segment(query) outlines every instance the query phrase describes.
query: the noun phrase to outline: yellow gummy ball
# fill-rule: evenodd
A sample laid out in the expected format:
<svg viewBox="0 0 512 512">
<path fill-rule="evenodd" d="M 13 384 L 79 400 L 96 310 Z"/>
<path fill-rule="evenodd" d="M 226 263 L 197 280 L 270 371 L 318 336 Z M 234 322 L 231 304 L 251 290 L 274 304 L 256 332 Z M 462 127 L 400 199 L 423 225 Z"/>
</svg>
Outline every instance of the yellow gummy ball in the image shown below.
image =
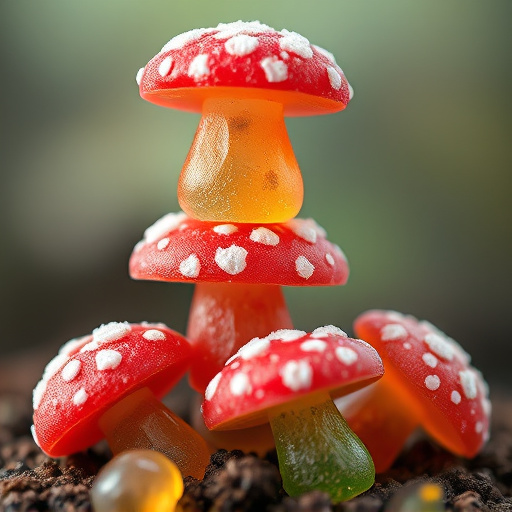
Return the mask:
<svg viewBox="0 0 512 512">
<path fill-rule="evenodd" d="M 172 512 L 183 493 L 183 481 L 181 473 L 175 464 L 163 454 L 152 450 L 130 450 L 119 454 L 103 467 L 96 478 L 91 490 L 91 498 L 94 512 Z"/>
</svg>

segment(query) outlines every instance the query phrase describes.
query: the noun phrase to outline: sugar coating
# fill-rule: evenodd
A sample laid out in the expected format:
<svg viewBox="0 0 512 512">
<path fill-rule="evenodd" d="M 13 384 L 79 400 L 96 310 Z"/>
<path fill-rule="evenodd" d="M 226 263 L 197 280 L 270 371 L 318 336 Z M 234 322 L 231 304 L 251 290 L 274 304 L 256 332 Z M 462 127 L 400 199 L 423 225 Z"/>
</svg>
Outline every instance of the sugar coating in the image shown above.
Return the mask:
<svg viewBox="0 0 512 512">
<path fill-rule="evenodd" d="M 387 324 L 381 329 L 380 333 L 382 341 L 390 341 L 395 340 L 402 339 L 408 335 L 407 331 L 403 325 L 399 324 Z"/>
<path fill-rule="evenodd" d="M 275 246 L 279 244 L 280 240 L 279 236 L 275 233 L 269 229 L 264 227 L 260 227 L 252 230 L 250 236 L 250 240 L 262 244 L 271 246 Z"/>
<path fill-rule="evenodd" d="M 453 347 L 445 338 L 438 334 L 434 333 L 430 333 L 425 335 L 424 340 L 432 352 L 437 355 L 443 359 L 450 361 L 454 358 L 454 351 Z"/>
<path fill-rule="evenodd" d="M 288 361 L 280 371 L 283 385 L 293 391 L 298 391 L 302 389 L 309 389 L 311 386 L 313 371 L 309 363 L 305 361 Z"/>
<path fill-rule="evenodd" d="M 136 76 L 136 81 L 137 85 L 140 85 L 145 68 L 143 67 L 138 69 Z"/>
<path fill-rule="evenodd" d="M 93 336 L 92 342 L 100 344 L 108 342 L 117 340 L 125 336 L 131 332 L 131 325 L 127 322 L 119 323 L 121 322 L 111 322 L 107 324 L 103 324 L 99 327 L 93 330 L 92 334 Z"/>
<path fill-rule="evenodd" d="M 411 343 L 407 342 L 406 341 L 403 345 L 403 348 L 407 350 L 410 350 L 412 347 Z"/>
<path fill-rule="evenodd" d="M 326 253 L 325 258 L 327 262 L 330 266 L 334 266 L 335 261 L 331 254 L 330 253 Z"/>
<path fill-rule="evenodd" d="M 209 383 L 205 391 L 205 399 L 207 400 L 211 400 L 211 399 L 215 393 L 218 386 L 220 380 L 222 376 L 220 372 L 219 371 L 212 379 Z"/>
<path fill-rule="evenodd" d="M 422 359 L 426 365 L 432 368 L 436 367 L 438 363 L 438 360 L 433 354 L 429 353 L 425 353 L 422 355 Z"/>
<path fill-rule="evenodd" d="M 254 338 L 245 345 L 239 349 L 238 354 L 241 358 L 246 360 L 258 355 L 268 349 L 270 345 L 270 341 L 266 338 Z"/>
<path fill-rule="evenodd" d="M 319 338 L 326 337 L 330 335 L 334 335 L 338 336 L 347 337 L 347 335 L 344 331 L 337 327 L 333 325 L 326 325 L 328 326 L 318 327 L 309 335 L 313 338 Z"/>
<path fill-rule="evenodd" d="M 194 29 L 178 35 L 174 37 L 163 46 L 161 53 L 171 50 L 180 49 L 192 42 L 198 39 L 203 35 L 212 31 L 212 29 L 198 28 L 200 29 Z"/>
<path fill-rule="evenodd" d="M 149 329 L 142 334 L 142 337 L 150 341 L 162 341 L 166 339 L 166 337 L 165 333 L 160 330 L 156 329 Z"/>
<path fill-rule="evenodd" d="M 472 399 L 476 398 L 477 394 L 477 386 L 476 377 L 474 372 L 470 370 L 466 370 L 459 372 L 459 376 L 460 382 L 462 386 L 464 394 L 468 399 Z"/>
<path fill-rule="evenodd" d="M 330 66 L 328 67 L 327 68 L 327 72 L 330 84 L 333 89 L 338 90 L 340 89 L 342 84 L 342 80 L 341 76 L 337 70 L 337 69 L 331 66 Z"/>
<path fill-rule="evenodd" d="M 250 383 L 249 377 L 245 373 L 241 372 L 236 372 L 232 377 L 229 384 L 230 389 L 231 393 L 235 396 L 239 396 L 250 393 L 252 389 Z"/>
<path fill-rule="evenodd" d="M 307 333 L 304 331 L 292 329 L 281 329 L 272 332 L 265 338 L 268 340 L 280 340 L 286 342 L 294 341 L 302 337 L 304 337 Z"/>
<path fill-rule="evenodd" d="M 251 53 L 258 47 L 259 43 L 258 38 L 256 37 L 245 34 L 239 34 L 228 39 L 225 44 L 226 51 L 231 55 L 236 56 L 243 56 L 247 55 Z"/>
<path fill-rule="evenodd" d="M 455 391 L 452 391 L 450 398 L 453 403 L 457 405 L 458 404 L 460 403 L 462 398 L 460 393 L 458 391 L 454 390 Z"/>
<path fill-rule="evenodd" d="M 180 263 L 179 268 L 180 273 L 185 277 L 194 278 L 198 277 L 200 270 L 201 265 L 198 258 L 196 254 L 192 254 Z"/>
<path fill-rule="evenodd" d="M 196 80 L 198 80 L 209 75 L 210 73 L 210 69 L 208 65 L 208 58 L 209 58 L 208 54 L 199 54 L 192 60 L 189 66 L 188 71 L 188 75 Z"/>
<path fill-rule="evenodd" d="M 251 35 L 274 32 L 276 31 L 269 26 L 258 21 L 245 22 L 240 20 L 239 21 L 227 23 L 219 23 L 215 29 L 220 31 L 214 36 L 217 39 L 225 39 L 241 33 Z"/>
<path fill-rule="evenodd" d="M 425 379 L 425 385 L 429 390 L 433 391 L 437 390 L 440 386 L 441 382 L 440 383 L 440 378 L 436 375 L 428 375 Z"/>
<path fill-rule="evenodd" d="M 301 343 L 300 347 L 302 351 L 309 352 L 324 352 L 327 347 L 327 343 L 321 340 L 311 339 L 305 341 Z"/>
<path fill-rule="evenodd" d="M 64 366 L 61 372 L 61 377 L 65 382 L 69 382 L 73 380 L 78 374 L 80 370 L 81 366 L 81 362 L 78 360 L 72 360 Z"/>
<path fill-rule="evenodd" d="M 70 340 L 63 344 L 59 350 L 59 354 L 62 354 L 68 356 L 77 351 L 84 343 L 86 339 L 90 338 L 90 334 L 85 336 L 78 337 Z"/>
<path fill-rule="evenodd" d="M 300 219 L 296 218 L 288 221 L 287 226 L 298 236 L 309 242 L 314 244 L 317 240 L 317 236 L 326 238 L 327 234 L 324 228 L 319 225 L 312 219 Z"/>
<path fill-rule="evenodd" d="M 315 267 L 305 256 L 299 256 L 295 262 L 296 271 L 299 276 L 305 279 L 309 279 L 314 273 Z"/>
<path fill-rule="evenodd" d="M 163 77 L 167 76 L 171 70 L 173 65 L 173 60 L 169 56 L 164 59 L 163 59 L 158 68 L 158 70 L 159 74 Z"/>
<path fill-rule="evenodd" d="M 79 389 L 74 395 L 72 399 L 73 403 L 78 406 L 84 404 L 88 398 L 88 395 L 84 388 Z"/>
<path fill-rule="evenodd" d="M 102 371 L 107 370 L 114 369 L 118 367 L 122 360 L 122 355 L 118 351 L 112 350 L 100 350 L 95 356 L 96 366 L 98 370 Z"/>
<path fill-rule="evenodd" d="M 333 54 L 332 53 L 317 45 L 312 45 L 313 48 L 317 50 L 320 54 L 327 58 L 331 63 L 336 64 L 336 60 Z"/>
<path fill-rule="evenodd" d="M 161 239 L 157 244 L 157 249 L 159 250 L 163 250 L 167 248 L 170 242 L 170 239 L 168 237 Z"/>
<path fill-rule="evenodd" d="M 267 57 L 261 60 L 260 64 L 265 74 L 267 80 L 272 83 L 277 82 L 282 82 L 288 78 L 288 68 L 286 63 L 274 56 L 272 57 Z"/>
<path fill-rule="evenodd" d="M 186 220 L 187 216 L 184 212 L 175 213 L 171 212 L 158 219 L 155 223 L 147 228 L 144 233 L 144 239 L 145 243 L 153 243 L 162 238 L 165 234 L 178 228 L 182 221 Z"/>
<path fill-rule="evenodd" d="M 217 234 L 228 235 L 238 231 L 238 227 L 232 224 L 220 224 L 222 225 L 217 225 L 213 227 L 213 231 L 217 233 Z"/>
<path fill-rule="evenodd" d="M 284 35 L 279 41 L 280 48 L 285 51 L 294 53 L 304 58 L 309 59 L 313 57 L 313 51 L 310 44 L 309 40 L 300 34 L 283 29 L 280 33 Z"/>
<path fill-rule="evenodd" d="M 335 354 L 338 360 L 349 366 L 356 362 L 358 359 L 358 354 L 352 348 L 340 346 L 335 348 Z"/>
<path fill-rule="evenodd" d="M 236 275 L 243 271 L 246 267 L 246 259 L 248 251 L 241 247 L 233 245 L 224 249 L 219 247 L 216 251 L 215 257 L 215 261 L 220 268 L 230 275 Z"/>
</svg>

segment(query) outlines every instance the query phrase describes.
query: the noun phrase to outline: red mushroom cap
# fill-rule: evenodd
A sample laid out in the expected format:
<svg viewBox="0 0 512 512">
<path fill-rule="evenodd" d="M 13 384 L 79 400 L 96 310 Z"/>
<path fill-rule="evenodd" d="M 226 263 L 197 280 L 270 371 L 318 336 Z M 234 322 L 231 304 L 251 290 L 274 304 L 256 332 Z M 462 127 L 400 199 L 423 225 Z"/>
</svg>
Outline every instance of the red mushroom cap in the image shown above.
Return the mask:
<svg viewBox="0 0 512 512">
<path fill-rule="evenodd" d="M 356 334 L 369 341 L 377 350 L 381 356 L 385 367 L 387 380 L 393 379 L 400 384 L 410 398 L 410 402 L 406 406 L 417 415 L 423 428 L 441 444 L 454 453 L 467 457 L 473 457 L 480 449 L 488 435 L 491 404 L 488 398 L 488 387 L 480 372 L 470 365 L 469 355 L 454 341 L 428 322 L 424 321 L 392 311 L 373 310 L 362 314 L 356 320 L 354 326 Z"/>
<path fill-rule="evenodd" d="M 215 28 L 195 29 L 177 36 L 170 40 L 162 49 L 137 75 L 141 96 L 149 101 L 163 106 L 200 113 L 203 100 L 207 97 L 236 97 L 235 88 L 242 89 L 244 98 L 260 98 L 284 104 L 284 113 L 289 116 L 310 115 L 334 112 L 344 109 L 352 97 L 352 90 L 332 54 L 310 43 L 305 37 L 284 29 L 280 32 L 256 21 L 246 22 L 240 21 L 219 25 Z"/>
<path fill-rule="evenodd" d="M 283 330 L 277 331 L 264 338 L 254 338 L 227 361 L 223 370 L 212 379 L 205 392 L 205 399 L 202 406 L 205 423 L 208 428 L 221 430 L 251 427 L 267 422 L 269 410 L 294 401 L 302 400 L 309 395 L 317 393 L 328 393 L 334 398 L 350 393 L 375 381 L 383 375 L 382 363 L 376 351 L 364 341 L 350 338 L 339 328 L 333 326 L 319 327 L 311 333 L 295 330 Z"/>
<path fill-rule="evenodd" d="M 242 223 L 222 224 L 197 220 L 188 217 L 183 213 L 166 215 L 145 231 L 144 238 L 135 248 L 130 260 L 130 274 L 132 278 L 149 280 L 199 282 L 223 282 L 301 286 L 336 285 L 346 283 L 348 276 L 348 266 L 346 258 L 340 248 L 326 240 L 325 231 L 312 220 L 295 219 L 283 224 L 256 224 Z"/>
<path fill-rule="evenodd" d="M 124 397 L 142 387 L 148 387 L 158 399 L 163 397 L 185 373 L 191 356 L 191 349 L 185 338 L 162 324 L 135 324 L 111 322 L 94 330 L 91 335 L 72 340 L 64 345 L 57 356 L 47 365 L 41 381 L 37 385 L 33 392 L 34 424 L 32 431 L 37 444 L 50 456 L 57 457 L 80 451 L 94 444 L 104 437 L 98 426 L 98 419 L 106 410 Z"/>
</svg>

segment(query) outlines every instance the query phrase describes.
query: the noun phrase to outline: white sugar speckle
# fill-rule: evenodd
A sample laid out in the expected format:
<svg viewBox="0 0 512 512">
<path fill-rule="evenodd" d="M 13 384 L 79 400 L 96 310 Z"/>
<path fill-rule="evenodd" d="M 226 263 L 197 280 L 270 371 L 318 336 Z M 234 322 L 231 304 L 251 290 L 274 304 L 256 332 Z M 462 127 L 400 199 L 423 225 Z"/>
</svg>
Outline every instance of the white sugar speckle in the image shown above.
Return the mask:
<svg viewBox="0 0 512 512">
<path fill-rule="evenodd" d="M 106 370 L 114 369 L 118 367 L 122 360 L 122 355 L 118 352 L 114 350 L 102 350 L 97 353 L 95 357 L 96 365 L 97 369 L 101 371 Z"/>
<path fill-rule="evenodd" d="M 441 382 L 440 383 L 440 378 L 436 375 L 428 375 L 425 379 L 424 384 L 425 382 L 425 386 L 430 390 L 433 391 L 437 390 L 440 386 Z"/>
<path fill-rule="evenodd" d="M 226 51 L 231 55 L 236 56 L 244 56 L 249 54 L 253 52 L 258 46 L 259 42 L 257 37 L 252 36 L 244 34 L 239 34 L 228 39 L 225 44 Z"/>
<path fill-rule="evenodd" d="M 334 55 L 330 52 L 321 47 L 317 46 L 318 45 L 313 45 L 313 48 L 317 50 L 320 54 L 327 58 L 332 64 L 336 64 L 336 61 Z"/>
<path fill-rule="evenodd" d="M 380 332 L 381 337 L 382 341 L 390 341 L 395 340 L 402 339 L 406 337 L 408 333 L 404 326 L 400 324 L 388 324 L 383 326 Z"/>
<path fill-rule="evenodd" d="M 283 29 L 281 33 L 283 36 L 279 41 L 280 48 L 285 51 L 294 53 L 304 58 L 309 59 L 313 56 L 313 51 L 310 44 L 309 40 L 300 34 Z"/>
<path fill-rule="evenodd" d="M 307 334 L 305 331 L 290 329 L 280 329 L 269 334 L 265 339 L 272 340 L 280 340 L 286 342 L 294 341 L 300 338 L 305 336 Z"/>
<path fill-rule="evenodd" d="M 184 212 L 179 212 L 177 213 L 169 213 L 160 218 L 152 225 L 145 230 L 144 235 L 144 241 L 147 243 L 152 243 L 161 239 L 164 235 L 178 228 L 182 221 L 188 218 Z"/>
<path fill-rule="evenodd" d="M 477 394 L 477 388 L 476 377 L 474 372 L 470 370 L 460 371 L 459 374 L 460 382 L 462 386 L 464 394 L 468 399 L 472 399 L 476 398 Z"/>
<path fill-rule="evenodd" d="M 347 347 L 339 346 L 341 347 L 336 347 L 335 352 L 336 357 L 342 362 L 347 365 L 351 365 L 358 360 L 358 354 L 351 348 Z"/>
<path fill-rule="evenodd" d="M 425 353 L 422 355 L 422 359 L 426 365 L 432 368 L 436 367 L 438 363 L 438 360 L 433 354 L 429 353 Z"/>
<path fill-rule="evenodd" d="M 246 259 L 248 251 L 241 247 L 233 245 L 224 249 L 219 247 L 216 252 L 215 257 L 215 261 L 220 268 L 230 275 L 235 275 L 241 273 L 246 267 Z"/>
<path fill-rule="evenodd" d="M 305 351 L 306 352 L 324 352 L 327 347 L 327 343 L 323 341 L 318 339 L 313 339 L 315 340 L 309 340 L 302 342 L 300 346 L 301 350 Z"/>
<path fill-rule="evenodd" d="M 246 360 L 258 355 L 267 349 L 270 345 L 270 341 L 266 338 L 254 338 L 245 345 L 239 349 L 238 354 L 240 357 Z"/>
<path fill-rule="evenodd" d="M 305 361 L 290 361 L 285 364 L 280 373 L 282 378 L 282 381 L 285 386 L 293 391 L 297 391 L 310 388 L 312 380 L 313 371 L 310 365 Z"/>
<path fill-rule="evenodd" d="M 136 81 L 137 85 L 140 85 L 145 68 L 140 68 L 137 73 L 136 76 Z"/>
<path fill-rule="evenodd" d="M 407 350 L 410 350 L 412 347 L 411 343 L 407 342 L 403 343 L 403 348 Z"/>
<path fill-rule="evenodd" d="M 81 362 L 78 360 L 72 360 L 64 366 L 61 372 L 62 379 L 66 382 L 72 381 L 78 374 L 80 370 L 81 366 Z"/>
<path fill-rule="evenodd" d="M 167 248 L 170 242 L 170 239 L 167 237 L 162 239 L 157 243 L 157 249 L 161 251 Z"/>
<path fill-rule="evenodd" d="M 330 335 L 334 335 L 338 336 L 347 337 L 347 334 L 341 329 L 333 325 L 326 325 L 328 326 L 319 327 L 314 330 L 311 334 L 311 338 L 319 338 L 326 337 Z"/>
<path fill-rule="evenodd" d="M 278 235 L 269 229 L 264 227 L 260 227 L 252 230 L 250 236 L 250 240 L 259 243 L 266 245 L 275 246 L 279 244 L 280 239 Z"/>
<path fill-rule="evenodd" d="M 461 395 L 458 391 L 454 390 L 451 394 L 451 401 L 455 404 L 459 404 L 461 401 Z"/>
<path fill-rule="evenodd" d="M 217 233 L 217 234 L 228 235 L 238 231 L 238 227 L 232 224 L 220 224 L 222 225 L 217 225 L 213 227 L 213 231 Z"/>
<path fill-rule="evenodd" d="M 34 441 L 37 446 L 40 447 L 40 444 L 35 430 L 35 426 L 33 425 L 31 425 L 30 430 Z"/>
<path fill-rule="evenodd" d="M 210 74 L 210 70 L 208 64 L 208 54 L 199 54 L 192 60 L 189 66 L 188 71 L 188 75 L 196 80 L 196 81 L 208 76 Z"/>
<path fill-rule="evenodd" d="M 229 384 L 230 390 L 233 395 L 238 396 L 250 393 L 252 389 L 248 375 L 242 372 L 236 372 L 232 377 Z"/>
<path fill-rule="evenodd" d="M 333 257 L 330 253 L 326 253 L 325 258 L 327 262 L 330 266 L 334 266 L 335 261 Z"/>
<path fill-rule="evenodd" d="M 211 399 L 215 393 L 222 375 L 219 371 L 213 378 L 209 383 L 205 391 L 205 399 L 207 400 L 211 400 Z"/>
<path fill-rule="evenodd" d="M 166 337 L 165 333 L 160 330 L 156 329 L 150 329 L 146 331 L 142 334 L 143 338 L 150 341 L 162 341 L 166 339 Z"/>
<path fill-rule="evenodd" d="M 158 68 L 158 73 L 163 77 L 167 76 L 171 70 L 173 66 L 173 60 L 168 55 L 167 57 L 163 59 Z"/>
<path fill-rule="evenodd" d="M 296 271 L 301 278 L 308 279 L 314 274 L 315 267 L 305 256 L 299 256 L 295 262 Z"/>
<path fill-rule="evenodd" d="M 88 394 L 86 392 L 84 388 L 82 388 L 76 392 L 72 399 L 73 403 L 78 406 L 84 404 L 88 398 Z"/>
<path fill-rule="evenodd" d="M 173 38 L 165 44 L 161 51 L 161 52 L 165 52 L 171 50 L 180 49 L 189 43 L 195 41 L 203 35 L 207 33 L 212 32 L 213 29 L 198 28 L 200 29 L 194 29 L 178 35 Z"/>
<path fill-rule="evenodd" d="M 336 68 L 330 66 L 326 68 L 330 84 L 333 89 L 338 90 L 341 88 L 342 82 L 342 78 L 339 72 Z"/>
<path fill-rule="evenodd" d="M 454 356 L 454 350 L 452 346 L 446 339 L 439 335 L 435 333 L 430 333 L 424 336 L 424 340 L 432 352 L 442 358 L 451 361 Z"/>
<path fill-rule="evenodd" d="M 192 254 L 180 263 L 179 268 L 180 273 L 184 276 L 190 278 L 197 278 L 200 272 L 200 263 L 198 258 L 196 254 Z"/>
<path fill-rule="evenodd" d="M 282 82 L 288 78 L 288 69 L 286 63 L 276 57 L 266 57 L 259 63 L 263 69 L 268 82 Z"/>
<path fill-rule="evenodd" d="M 108 342 L 117 340 L 125 336 L 131 332 L 131 325 L 127 322 L 119 323 L 121 322 L 111 322 L 107 324 L 103 324 L 99 327 L 93 330 L 92 334 L 93 336 L 92 343 L 102 344 Z"/>
</svg>

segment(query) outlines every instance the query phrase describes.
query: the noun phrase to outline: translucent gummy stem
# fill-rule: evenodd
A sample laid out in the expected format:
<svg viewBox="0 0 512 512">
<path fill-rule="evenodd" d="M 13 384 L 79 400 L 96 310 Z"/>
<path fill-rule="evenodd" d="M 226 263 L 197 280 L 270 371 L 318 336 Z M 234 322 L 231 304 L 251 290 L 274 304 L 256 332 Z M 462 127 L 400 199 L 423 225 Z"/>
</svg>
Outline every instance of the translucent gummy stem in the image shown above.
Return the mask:
<svg viewBox="0 0 512 512">
<path fill-rule="evenodd" d="M 274 434 L 283 486 L 287 493 L 293 497 L 312 490 L 319 490 L 327 493 L 335 503 L 347 500 L 367 490 L 374 482 L 375 473 L 372 460 L 366 448 L 350 429 L 328 395 L 317 396 L 318 400 L 305 405 L 299 402 L 293 410 L 280 410 L 272 414 L 270 422 Z"/>
</svg>

